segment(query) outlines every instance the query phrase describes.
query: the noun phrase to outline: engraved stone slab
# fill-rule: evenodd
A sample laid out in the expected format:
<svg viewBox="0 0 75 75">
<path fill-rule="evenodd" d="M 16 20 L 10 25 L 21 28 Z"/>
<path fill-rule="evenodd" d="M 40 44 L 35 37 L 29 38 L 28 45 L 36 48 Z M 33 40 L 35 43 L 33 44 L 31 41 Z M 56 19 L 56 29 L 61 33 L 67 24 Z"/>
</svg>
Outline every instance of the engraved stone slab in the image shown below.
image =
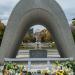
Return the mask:
<svg viewBox="0 0 75 75">
<path fill-rule="evenodd" d="M 30 58 L 47 58 L 47 50 L 30 50 L 29 55 L 30 53 Z"/>
</svg>

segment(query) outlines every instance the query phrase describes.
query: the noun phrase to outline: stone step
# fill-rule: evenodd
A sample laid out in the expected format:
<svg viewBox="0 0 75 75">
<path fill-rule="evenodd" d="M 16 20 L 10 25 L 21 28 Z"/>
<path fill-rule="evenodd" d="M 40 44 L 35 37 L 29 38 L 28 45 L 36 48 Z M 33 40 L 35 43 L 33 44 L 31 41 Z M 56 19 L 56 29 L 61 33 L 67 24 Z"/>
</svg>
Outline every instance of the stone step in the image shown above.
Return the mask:
<svg viewBox="0 0 75 75">
<path fill-rule="evenodd" d="M 47 49 L 47 57 L 60 57 L 60 56 L 57 49 Z M 16 58 L 25 57 L 25 58 L 29 58 L 29 50 L 19 50 L 17 54 Z"/>
</svg>

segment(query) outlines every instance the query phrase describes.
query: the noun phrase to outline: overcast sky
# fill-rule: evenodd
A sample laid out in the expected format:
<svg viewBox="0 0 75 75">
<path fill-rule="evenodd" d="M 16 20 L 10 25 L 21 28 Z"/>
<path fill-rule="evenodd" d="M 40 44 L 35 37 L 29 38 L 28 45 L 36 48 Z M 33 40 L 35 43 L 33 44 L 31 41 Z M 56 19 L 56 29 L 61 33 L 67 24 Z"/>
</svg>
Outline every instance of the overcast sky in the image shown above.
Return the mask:
<svg viewBox="0 0 75 75">
<path fill-rule="evenodd" d="M 6 25 L 7 23 L 7 21 L 11 12 L 14 7 L 19 1 L 20 0 L 0 0 L 0 18 Z M 69 22 L 72 20 L 73 17 L 74 19 L 75 15 L 75 0 L 56 0 L 60 5 L 64 11 Z"/>
</svg>

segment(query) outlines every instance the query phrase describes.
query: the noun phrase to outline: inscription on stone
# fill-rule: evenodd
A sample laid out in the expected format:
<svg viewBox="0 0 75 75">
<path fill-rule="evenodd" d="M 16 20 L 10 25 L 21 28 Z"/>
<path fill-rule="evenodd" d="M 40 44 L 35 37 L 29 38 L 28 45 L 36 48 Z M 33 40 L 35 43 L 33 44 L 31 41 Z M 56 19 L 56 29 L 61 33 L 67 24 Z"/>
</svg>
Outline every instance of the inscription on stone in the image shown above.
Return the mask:
<svg viewBox="0 0 75 75">
<path fill-rule="evenodd" d="M 30 50 L 29 54 L 30 56 L 30 58 L 47 58 L 47 50 Z"/>
</svg>

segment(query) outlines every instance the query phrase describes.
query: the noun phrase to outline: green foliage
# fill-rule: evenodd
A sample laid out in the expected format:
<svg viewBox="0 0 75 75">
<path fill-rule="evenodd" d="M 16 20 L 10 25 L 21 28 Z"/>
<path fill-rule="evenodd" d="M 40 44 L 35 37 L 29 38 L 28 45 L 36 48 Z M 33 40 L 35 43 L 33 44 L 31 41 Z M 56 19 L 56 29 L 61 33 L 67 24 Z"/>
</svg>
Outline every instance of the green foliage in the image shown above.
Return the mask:
<svg viewBox="0 0 75 75">
<path fill-rule="evenodd" d="M 72 21 L 73 26 L 75 26 L 75 20 Z"/>
<path fill-rule="evenodd" d="M 64 75 L 68 75 L 69 74 L 65 71 L 64 70 Z"/>
<path fill-rule="evenodd" d="M 13 67 L 12 63 L 8 63 L 7 66 L 7 68 L 8 70 L 13 68 Z"/>
<path fill-rule="evenodd" d="M 55 61 L 54 64 L 58 66 L 60 63 L 60 61 Z"/>
<path fill-rule="evenodd" d="M 68 61 L 70 60 L 64 62 L 56 61 L 53 63 L 56 64 L 58 67 L 61 63 L 65 68 L 66 66 L 69 70 L 69 68 L 73 70 L 73 72 L 75 72 L 75 61 Z M 67 75 L 66 71 L 64 75 Z M 74 74 L 74 75 L 75 75 L 75 74 Z"/>
<path fill-rule="evenodd" d="M 72 33 L 74 41 L 75 43 L 75 30 L 73 30 Z"/>
<path fill-rule="evenodd" d="M 23 40 L 24 43 L 29 42 L 35 42 L 36 40 L 35 36 L 34 38 L 33 35 L 33 29 L 29 29 L 29 30 L 24 37 Z"/>
<path fill-rule="evenodd" d="M 31 72 L 28 72 L 27 75 L 31 75 Z"/>
<path fill-rule="evenodd" d="M 75 43 L 75 30 L 72 30 L 72 33 L 74 41 Z M 75 18 L 73 19 L 72 20 L 72 26 L 75 26 Z"/>
<path fill-rule="evenodd" d="M 70 66 L 74 73 L 75 71 L 75 62 L 72 62 L 71 60 L 70 65 L 72 66 Z"/>
<path fill-rule="evenodd" d="M 62 65 L 66 67 L 68 68 L 70 68 L 74 71 L 72 72 L 75 72 L 75 61 L 68 61 Z"/>
</svg>

